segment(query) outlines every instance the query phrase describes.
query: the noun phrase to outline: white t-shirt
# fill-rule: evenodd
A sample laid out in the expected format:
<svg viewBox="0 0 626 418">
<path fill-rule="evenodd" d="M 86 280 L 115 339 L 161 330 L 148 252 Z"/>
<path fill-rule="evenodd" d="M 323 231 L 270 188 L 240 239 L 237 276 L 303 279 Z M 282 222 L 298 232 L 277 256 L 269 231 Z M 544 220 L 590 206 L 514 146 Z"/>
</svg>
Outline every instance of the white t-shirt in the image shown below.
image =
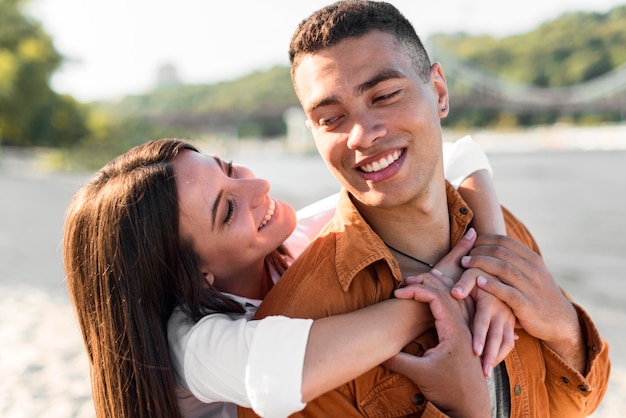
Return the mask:
<svg viewBox="0 0 626 418">
<path fill-rule="evenodd" d="M 195 324 L 177 307 L 168 322 L 168 336 L 172 361 L 178 385 L 178 397 L 183 415 L 187 418 L 233 418 L 237 416 L 235 404 L 251 408 L 261 417 L 285 417 L 304 408 L 305 404 L 301 402 L 302 373 L 305 351 L 312 320 L 275 316 L 255 321 L 250 321 L 262 301 L 226 294 L 244 306 L 247 312 L 243 315 L 209 314 Z M 467 135 L 455 142 L 444 142 L 444 168 L 446 177 L 456 188 L 470 174 L 481 169 L 492 170 L 484 151 Z M 298 256 L 334 214 L 339 194 L 335 194 L 312 204 L 297 212 L 298 223 L 294 232 L 285 243 L 294 256 Z M 279 277 L 274 272 L 273 277 L 275 283 Z"/>
</svg>

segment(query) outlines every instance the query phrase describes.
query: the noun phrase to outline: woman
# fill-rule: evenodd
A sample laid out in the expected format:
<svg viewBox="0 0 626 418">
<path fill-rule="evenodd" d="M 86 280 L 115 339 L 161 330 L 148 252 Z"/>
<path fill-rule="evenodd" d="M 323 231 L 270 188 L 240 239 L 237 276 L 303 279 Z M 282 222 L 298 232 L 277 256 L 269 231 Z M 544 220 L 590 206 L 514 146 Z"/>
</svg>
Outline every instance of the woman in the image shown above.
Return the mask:
<svg viewBox="0 0 626 418">
<path fill-rule="evenodd" d="M 94 403 L 98 417 L 181 416 L 178 397 L 187 417 L 217 413 L 233 416 L 231 406 L 198 402 L 228 401 L 258 408 L 259 413 L 278 416 L 297 411 L 308 400 L 352 378 L 397 353 L 408 342 L 432 325 L 427 307 L 411 300 L 393 300 L 357 312 L 317 321 L 281 318 L 247 322 L 253 308 L 246 314 L 245 304 L 262 298 L 289 264 L 291 257 L 283 242 L 295 228 L 295 216 L 290 206 L 269 198 L 267 181 L 256 179 L 248 169 L 204 155 L 184 141 L 170 139 L 144 143 L 107 164 L 76 194 L 68 210 L 64 240 L 64 260 L 69 290 L 78 318 L 90 360 Z M 254 386 L 268 374 L 245 375 L 247 360 L 260 365 L 255 356 L 276 355 L 253 346 L 260 341 L 267 346 L 268 338 L 256 338 L 254 334 L 269 335 L 282 329 L 297 345 L 288 344 L 297 370 L 286 370 L 291 382 L 297 382 L 289 394 L 273 399 Z M 191 338 L 197 343 L 200 336 L 216 350 L 200 353 L 205 356 L 218 355 L 232 358 L 216 375 L 233 377 L 190 384 L 184 359 L 200 352 L 188 350 Z M 361 328 L 362 342 L 349 338 L 355 350 L 342 359 L 323 357 L 324 348 L 354 328 Z M 393 314 L 413 319 L 392 326 L 379 320 Z M 225 352 L 221 347 L 240 349 L 242 353 Z M 327 381 L 307 376 L 329 375 Z M 390 344 L 375 344 L 383 337 Z M 208 411 L 217 406 L 222 412 Z M 284 402 L 285 408 L 275 406 Z"/>
</svg>

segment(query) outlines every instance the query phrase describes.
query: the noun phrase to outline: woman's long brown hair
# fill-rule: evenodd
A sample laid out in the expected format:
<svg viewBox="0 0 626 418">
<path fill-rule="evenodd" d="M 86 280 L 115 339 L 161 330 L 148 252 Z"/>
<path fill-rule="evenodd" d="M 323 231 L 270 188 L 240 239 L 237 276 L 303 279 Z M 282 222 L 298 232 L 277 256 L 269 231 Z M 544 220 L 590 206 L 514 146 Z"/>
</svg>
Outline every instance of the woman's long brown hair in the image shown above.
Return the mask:
<svg viewBox="0 0 626 418">
<path fill-rule="evenodd" d="M 210 312 L 242 313 L 241 306 L 214 289 L 206 286 L 191 245 L 181 239 L 179 234 L 177 192 L 171 161 L 182 150 L 198 151 L 187 142 L 175 139 L 163 139 L 138 146 L 105 165 L 74 197 L 67 211 L 64 235 L 64 264 L 69 293 L 75 308 L 89 358 L 94 405 L 98 417 L 181 417 L 175 392 L 176 383 L 169 356 L 167 337 L 167 322 L 175 306 L 184 307 L 187 314 L 196 321 Z M 275 253 L 270 259 L 283 259 Z"/>
</svg>

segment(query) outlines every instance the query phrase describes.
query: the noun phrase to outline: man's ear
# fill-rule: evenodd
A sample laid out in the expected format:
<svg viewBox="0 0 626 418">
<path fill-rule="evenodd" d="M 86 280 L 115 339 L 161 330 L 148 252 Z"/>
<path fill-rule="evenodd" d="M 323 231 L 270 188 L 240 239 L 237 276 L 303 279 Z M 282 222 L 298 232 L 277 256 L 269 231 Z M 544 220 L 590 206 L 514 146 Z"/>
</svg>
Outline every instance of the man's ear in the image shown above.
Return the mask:
<svg viewBox="0 0 626 418">
<path fill-rule="evenodd" d="M 431 67 L 430 79 L 437 97 L 440 118 L 443 118 L 447 116 L 449 112 L 449 100 L 447 84 L 443 70 L 440 63 L 434 62 Z"/>
</svg>

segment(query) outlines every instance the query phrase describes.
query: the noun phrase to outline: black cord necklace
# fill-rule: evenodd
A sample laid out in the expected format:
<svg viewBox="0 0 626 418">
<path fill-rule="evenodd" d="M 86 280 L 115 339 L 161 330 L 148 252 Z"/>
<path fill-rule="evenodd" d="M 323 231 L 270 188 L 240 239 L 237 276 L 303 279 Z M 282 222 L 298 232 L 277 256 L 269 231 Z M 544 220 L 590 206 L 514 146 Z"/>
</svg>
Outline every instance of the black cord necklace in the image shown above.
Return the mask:
<svg viewBox="0 0 626 418">
<path fill-rule="evenodd" d="M 386 243 L 384 244 L 390 249 L 408 258 L 418 262 L 431 268 L 434 268 L 434 265 L 419 259 L 403 252 L 393 247 Z"/>
</svg>

